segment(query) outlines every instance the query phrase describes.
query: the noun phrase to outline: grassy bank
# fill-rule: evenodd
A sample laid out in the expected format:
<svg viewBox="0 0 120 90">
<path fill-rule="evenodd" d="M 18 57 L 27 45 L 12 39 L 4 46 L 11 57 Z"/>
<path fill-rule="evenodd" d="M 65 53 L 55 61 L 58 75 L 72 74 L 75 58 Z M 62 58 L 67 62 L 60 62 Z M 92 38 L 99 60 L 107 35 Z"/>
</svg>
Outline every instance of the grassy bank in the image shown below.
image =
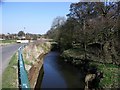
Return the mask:
<svg viewBox="0 0 120 90">
<path fill-rule="evenodd" d="M 105 88 L 120 88 L 120 66 L 115 65 L 111 64 L 107 64 L 99 63 L 99 61 L 95 60 L 97 61 L 92 61 L 90 62 L 90 66 L 96 66 L 98 70 L 98 71 L 102 71 L 104 75 L 104 77 L 105 78 L 101 79 L 99 86 Z M 76 63 L 81 61 L 81 58 L 83 61 L 84 57 L 84 53 L 83 55 L 82 51 L 74 49 L 71 49 L 64 51 L 62 55 L 60 56 L 64 57 L 68 62 L 68 60 L 72 62 L 75 61 L 73 62 L 77 62 L 72 64 L 75 64 L 76 64 Z"/>
<path fill-rule="evenodd" d="M 15 40 L 4 40 L 0 41 L 0 43 L 15 43 L 17 41 Z"/>
<path fill-rule="evenodd" d="M 92 61 L 91 65 L 96 65 L 98 69 L 99 70 L 103 72 L 104 76 L 105 77 L 101 80 L 100 84 L 100 87 L 107 88 L 120 88 L 120 67 L 116 65 L 110 64 L 104 64 L 93 62 Z"/>
<path fill-rule="evenodd" d="M 13 88 L 17 88 L 17 56 L 18 55 L 14 54 L 10 61 L 9 65 L 8 66 L 3 73 L 2 78 L 2 88 L 11 88 L 11 89 Z"/>
</svg>

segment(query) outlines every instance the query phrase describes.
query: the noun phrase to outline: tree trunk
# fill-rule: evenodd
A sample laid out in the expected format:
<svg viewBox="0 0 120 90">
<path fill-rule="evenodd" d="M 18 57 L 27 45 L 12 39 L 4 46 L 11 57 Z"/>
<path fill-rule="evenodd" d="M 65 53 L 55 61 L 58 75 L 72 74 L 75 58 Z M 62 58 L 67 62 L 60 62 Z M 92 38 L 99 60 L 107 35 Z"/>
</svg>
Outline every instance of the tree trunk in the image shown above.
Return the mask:
<svg viewBox="0 0 120 90">
<path fill-rule="evenodd" d="M 88 58 L 86 56 L 86 37 L 85 24 L 85 19 L 83 22 L 83 26 L 84 38 L 84 59 Z"/>
</svg>

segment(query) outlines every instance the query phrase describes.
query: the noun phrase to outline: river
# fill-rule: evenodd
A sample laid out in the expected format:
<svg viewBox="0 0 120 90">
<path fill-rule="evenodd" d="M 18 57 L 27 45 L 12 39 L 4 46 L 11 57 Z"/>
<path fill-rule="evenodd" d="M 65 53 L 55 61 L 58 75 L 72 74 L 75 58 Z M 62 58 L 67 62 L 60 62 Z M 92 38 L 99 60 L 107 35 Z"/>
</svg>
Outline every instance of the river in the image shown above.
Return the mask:
<svg viewBox="0 0 120 90">
<path fill-rule="evenodd" d="M 59 53 L 54 51 L 49 52 L 45 57 L 44 60 L 44 73 L 42 82 L 41 87 L 42 88 L 82 88 L 84 87 L 84 83 L 82 78 L 83 78 L 80 72 L 80 70 L 71 65 L 64 62 L 62 62 L 62 61 L 59 57 Z"/>
</svg>

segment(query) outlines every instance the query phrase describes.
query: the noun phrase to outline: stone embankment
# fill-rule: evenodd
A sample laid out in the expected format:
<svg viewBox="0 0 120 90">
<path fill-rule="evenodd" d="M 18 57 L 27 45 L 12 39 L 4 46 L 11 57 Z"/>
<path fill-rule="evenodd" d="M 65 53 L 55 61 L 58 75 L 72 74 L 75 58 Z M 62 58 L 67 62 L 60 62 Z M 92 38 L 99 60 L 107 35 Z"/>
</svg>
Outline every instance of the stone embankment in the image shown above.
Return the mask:
<svg viewBox="0 0 120 90">
<path fill-rule="evenodd" d="M 36 88 L 37 85 L 41 83 L 42 82 L 38 82 L 42 80 L 42 77 L 41 77 L 43 74 L 44 73 L 43 68 L 43 61 L 44 55 L 48 53 L 49 52 L 51 47 L 51 43 L 49 42 L 36 42 L 34 43 L 30 43 L 29 45 L 25 46 L 25 47 L 23 51 L 23 55 L 26 71 L 27 69 L 28 75 L 28 76 L 30 83 L 31 88 Z"/>
</svg>

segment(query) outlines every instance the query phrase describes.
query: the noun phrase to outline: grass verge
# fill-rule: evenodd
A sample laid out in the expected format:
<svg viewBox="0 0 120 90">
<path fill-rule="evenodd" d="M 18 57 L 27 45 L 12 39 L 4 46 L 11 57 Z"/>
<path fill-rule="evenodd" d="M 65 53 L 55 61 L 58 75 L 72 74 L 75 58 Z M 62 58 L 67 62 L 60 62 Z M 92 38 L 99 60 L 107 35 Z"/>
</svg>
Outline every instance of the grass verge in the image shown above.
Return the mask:
<svg viewBox="0 0 120 90">
<path fill-rule="evenodd" d="M 4 40 L 0 41 L 2 43 L 15 43 L 17 41 L 15 40 Z"/>
<path fill-rule="evenodd" d="M 101 80 L 100 84 L 100 87 L 107 88 L 120 88 L 120 67 L 116 65 L 110 64 L 103 64 L 94 62 L 93 61 L 91 65 L 96 65 L 98 69 L 99 70 L 103 72 L 104 76 L 105 77 Z"/>
<path fill-rule="evenodd" d="M 2 88 L 18 88 L 17 85 L 17 54 L 14 54 L 10 61 L 8 66 L 5 70 L 2 75 Z"/>
</svg>

